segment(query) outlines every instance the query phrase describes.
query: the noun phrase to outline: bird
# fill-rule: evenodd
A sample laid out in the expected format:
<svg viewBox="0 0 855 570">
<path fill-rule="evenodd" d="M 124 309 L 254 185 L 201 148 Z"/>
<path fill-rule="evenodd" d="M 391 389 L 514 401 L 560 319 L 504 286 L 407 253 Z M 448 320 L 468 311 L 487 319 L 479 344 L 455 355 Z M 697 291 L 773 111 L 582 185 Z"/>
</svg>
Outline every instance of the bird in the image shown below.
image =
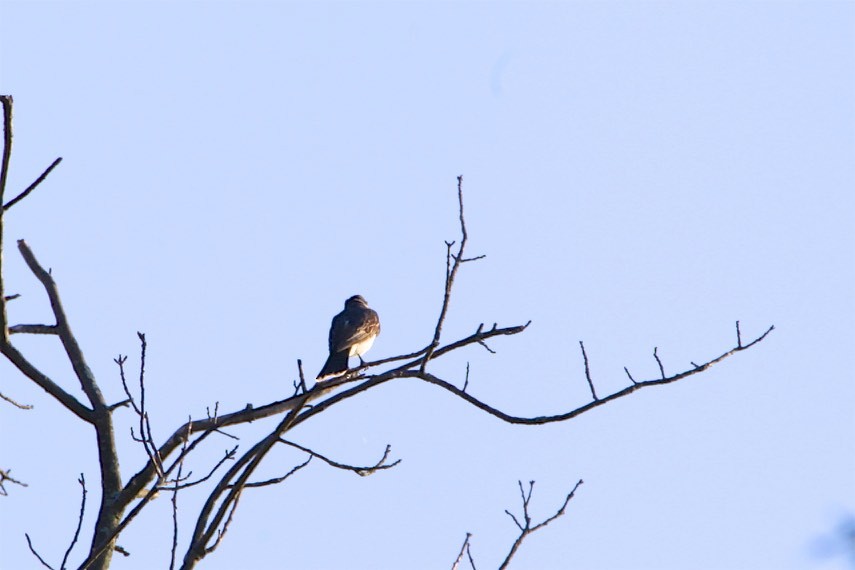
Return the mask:
<svg viewBox="0 0 855 570">
<path fill-rule="evenodd" d="M 317 377 L 319 382 L 344 373 L 348 370 L 348 359 L 352 356 L 358 356 L 363 364 L 362 356 L 371 348 L 380 331 L 380 324 L 378 314 L 373 309 L 369 308 L 367 303 L 361 295 L 354 295 L 345 301 L 344 310 L 333 318 L 329 334 L 329 356 Z"/>
</svg>

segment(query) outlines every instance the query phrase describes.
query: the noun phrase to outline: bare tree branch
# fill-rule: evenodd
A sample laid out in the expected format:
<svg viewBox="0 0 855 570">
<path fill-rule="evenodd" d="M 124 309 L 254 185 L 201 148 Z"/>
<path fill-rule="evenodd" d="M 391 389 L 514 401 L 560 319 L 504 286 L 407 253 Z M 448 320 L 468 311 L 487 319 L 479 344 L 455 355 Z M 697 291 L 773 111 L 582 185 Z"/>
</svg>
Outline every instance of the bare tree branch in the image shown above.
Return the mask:
<svg viewBox="0 0 855 570">
<path fill-rule="evenodd" d="M 112 536 L 120 518 L 123 506 L 116 503 L 115 499 L 122 489 L 122 485 L 110 406 L 106 403 L 94 376 L 72 331 L 61 302 L 57 286 L 51 274 L 41 266 L 24 240 L 18 240 L 18 248 L 25 262 L 31 271 L 42 284 L 48 296 L 55 317 L 59 338 L 83 391 L 86 395 L 92 408 L 78 414 L 94 426 L 97 436 L 101 485 L 101 500 L 94 534 L 90 551 L 102 552 L 98 568 L 102 570 L 108 566 L 112 553 L 112 544 L 105 538 Z M 4 341 L 1 348 L 3 353 L 27 375 L 33 378 L 35 371 L 16 350 Z M 79 404 L 64 391 L 54 385 L 57 396 L 73 400 L 72 408 L 79 408 Z M 44 378 L 40 378 L 43 388 L 47 384 Z"/>
<path fill-rule="evenodd" d="M 179 473 L 170 485 L 159 487 L 162 489 L 182 490 L 191 487 L 196 486 L 210 479 L 217 470 L 228 460 L 234 459 L 238 446 L 236 446 L 231 449 L 226 451 L 224 455 L 211 469 L 208 474 L 198 480 L 186 483 L 181 483 L 181 466 L 187 453 L 186 450 L 182 453 L 179 463 Z"/>
<path fill-rule="evenodd" d="M 586 378 L 591 391 L 593 400 L 598 400 L 590 374 L 589 363 L 583 342 L 584 341 L 579 341 L 584 360 L 585 372 Z"/>
<path fill-rule="evenodd" d="M 181 481 L 182 475 L 184 457 L 186 456 L 187 445 L 189 440 L 185 440 L 183 443 L 177 472 L 174 483 L 171 502 L 172 504 L 172 509 L 173 531 L 170 562 L 170 570 L 174 570 L 176 558 L 178 542 L 178 500 L 179 482 Z"/>
<path fill-rule="evenodd" d="M 309 399 L 309 394 L 300 395 L 296 406 L 288 413 L 272 432 L 240 457 L 222 478 L 208 498 L 200 514 L 181 568 L 187 570 L 195 567 L 196 563 L 218 546 L 223 534 L 230 523 L 241 494 L 250 477 L 270 449 L 278 440 L 280 435 L 292 427 L 298 414 Z M 216 530 L 218 532 L 217 541 L 208 548 Z M 218 530 L 222 523 L 224 529 Z M 215 508 L 219 501 L 219 507 Z"/>
<path fill-rule="evenodd" d="M 54 570 L 53 567 L 48 564 L 39 554 L 35 549 L 29 536 L 26 532 L 25 537 L 27 541 L 30 550 L 32 554 L 36 556 L 36 558 L 40 561 L 42 565 L 51 570 Z"/>
<path fill-rule="evenodd" d="M 30 379 L 49 394 L 57 401 L 79 418 L 87 423 L 94 423 L 93 411 L 39 370 L 33 365 L 12 345 L 0 339 L 0 352 L 23 374 Z"/>
<path fill-rule="evenodd" d="M 322 461 L 335 468 L 351 471 L 361 476 L 367 476 L 372 474 L 379 470 L 383 470 L 393 468 L 401 462 L 401 458 L 390 464 L 385 464 L 391 451 L 391 446 L 387 444 L 384 454 L 378 462 L 373 466 L 359 467 L 340 463 L 332 460 L 310 449 L 290 441 L 280 438 L 279 442 L 308 453 L 311 457 L 316 457 Z"/>
<path fill-rule="evenodd" d="M 19 195 L 11 200 L 3 206 L 3 211 L 9 210 L 14 205 L 24 198 L 40 184 L 41 184 L 54 168 L 63 160 L 59 156 L 38 178 Z"/>
<path fill-rule="evenodd" d="M 658 365 L 662 379 L 665 379 L 666 377 L 663 365 L 657 353 L 658 347 L 654 347 L 653 355 Z M 737 350 L 739 347 L 739 345 L 737 345 Z M 696 368 L 698 368 L 697 365 Z"/>
<path fill-rule="evenodd" d="M 471 555 L 469 545 L 470 547 L 470 541 L 472 534 L 467 532 L 464 542 L 456 559 L 451 568 L 451 570 L 458 570 L 460 562 L 462 561 L 465 552 L 468 556 L 469 561 L 473 570 L 475 570 L 474 560 Z"/>
<path fill-rule="evenodd" d="M 516 553 L 525 538 L 534 532 L 546 526 L 564 514 L 569 501 L 573 498 L 576 491 L 583 482 L 581 478 L 575 485 L 564 501 L 561 507 L 551 516 L 539 523 L 532 526 L 531 517 L 529 513 L 529 505 L 533 489 L 534 481 L 530 481 L 529 486 L 528 493 L 525 492 L 522 482 L 518 481 L 522 498 L 523 510 L 523 514 L 522 518 L 525 524 L 521 524 L 517 518 L 508 510 L 504 511 L 509 515 L 520 530 L 520 534 L 513 544 L 509 553 L 499 568 L 499 570 L 503 570 L 508 567 L 511 560 Z"/>
<path fill-rule="evenodd" d="M 58 330 L 55 325 L 32 324 L 20 324 L 18 325 L 10 326 L 8 330 L 10 334 L 30 334 L 53 335 L 58 335 Z"/>
<path fill-rule="evenodd" d="M 22 404 L 0 392 L 0 399 L 1 399 L 20 409 L 24 410 L 28 410 L 33 408 L 33 406 L 28 404 Z"/>
<path fill-rule="evenodd" d="M 60 570 L 65 570 L 68 559 L 79 537 L 85 512 L 86 498 L 87 493 L 84 476 L 81 472 L 78 482 L 81 486 L 82 492 L 81 505 L 78 517 L 77 525 L 72 539 L 64 555 L 61 563 Z M 30 550 L 34 556 L 35 555 L 42 565 L 53 570 L 53 567 L 46 562 L 35 549 L 29 534 L 24 533 Z"/>
<path fill-rule="evenodd" d="M 0 496 L 7 496 L 8 493 L 4 485 L 7 482 L 18 485 L 23 487 L 27 487 L 28 485 L 10 476 L 11 469 L 5 470 L 0 470 Z"/>
<path fill-rule="evenodd" d="M 262 481 L 247 483 L 243 486 L 246 488 L 250 488 L 261 487 L 279 484 L 284 481 L 309 464 L 314 456 L 309 455 L 304 462 L 295 466 L 283 476 L 278 477 Z"/>
<path fill-rule="evenodd" d="M 523 417 L 513 416 L 486 404 L 448 382 L 429 373 L 412 370 L 399 372 L 398 376 L 403 377 L 419 378 L 429 383 L 437 385 L 462 398 L 468 402 L 508 423 L 534 425 L 565 421 L 619 398 L 626 396 L 642 388 L 671 383 L 707 370 L 713 365 L 763 340 L 775 328 L 773 326 L 749 344 L 741 347 L 736 347 L 701 365 L 669 377 L 638 382 L 610 395 L 564 413 L 549 416 Z M 314 409 L 305 414 L 311 414 Z"/>
<path fill-rule="evenodd" d="M 453 284 L 458 271 L 462 263 L 485 257 L 481 256 L 470 259 L 464 259 L 463 255 L 468 236 L 465 223 L 463 203 L 462 176 L 457 176 L 459 213 L 461 237 L 456 256 L 451 253 L 451 248 L 455 242 L 446 242 L 447 250 L 446 268 L 445 291 L 442 306 L 435 329 L 433 339 L 428 347 L 420 367 L 420 371 L 425 372 L 428 361 L 433 357 L 434 351 L 439 345 L 442 327 L 446 317 L 449 306 Z"/>
<path fill-rule="evenodd" d="M 312 409 L 322 410 L 338 402 L 356 395 L 376 385 L 401 376 L 403 370 L 421 365 L 422 359 L 416 359 L 389 370 L 380 375 L 368 377 L 361 375 L 330 380 L 304 394 L 262 406 L 250 407 L 231 413 L 222 415 L 216 414 L 205 418 L 189 421 L 175 431 L 158 449 L 159 456 L 165 459 L 181 446 L 183 440 L 192 434 L 255 421 L 292 410 L 306 398 L 305 402 L 311 402 L 320 400 L 344 384 L 362 382 L 357 386 L 314 405 Z M 502 328 L 494 327 L 486 332 L 480 327 L 472 335 L 436 349 L 433 358 L 437 358 L 460 348 L 492 337 L 519 334 L 527 328 L 530 322 L 524 325 Z M 157 470 L 151 460 L 140 471 L 129 480 L 118 499 L 121 504 L 128 504 L 157 476 Z M 406 355 L 406 359 L 399 357 L 366 363 L 365 368 L 375 367 L 382 363 L 407 359 L 412 355 Z M 296 420 L 295 426 L 311 416 L 301 417 Z M 423 350 L 416 354 L 424 354 Z"/>
<path fill-rule="evenodd" d="M 12 115 L 13 101 L 11 96 L 1 95 L 0 101 L 3 111 L 3 128 L 4 142 L 2 156 L 0 160 L 0 204 L 3 203 L 7 182 L 11 155 L 13 135 L 12 130 Z M 4 248 L 3 239 L 4 209 L 0 208 L 0 346 L 5 346 L 9 339 L 6 305 L 8 299 L 4 292 L 3 267 L 3 256 Z"/>
<path fill-rule="evenodd" d="M 139 332 L 137 334 L 141 344 L 140 353 L 139 394 L 139 405 L 131 393 L 126 380 L 124 365 L 128 357 L 119 355 L 114 361 L 118 366 L 123 389 L 127 397 L 127 401 L 131 406 L 138 417 L 139 430 L 140 434 L 139 438 L 135 438 L 131 427 L 132 438 L 141 443 L 150 461 L 155 467 L 159 481 L 165 478 L 162 459 L 153 438 L 148 415 L 145 408 L 145 362 L 147 345 L 145 335 Z"/>
<path fill-rule="evenodd" d="M 82 492 L 81 506 L 79 513 L 77 526 L 73 538 L 66 551 L 59 570 L 64 570 L 66 567 L 67 561 L 79 537 L 82 526 L 85 511 L 87 490 L 86 489 L 84 474 L 82 472 L 78 481 L 81 486 Z"/>
<path fill-rule="evenodd" d="M 362 467 L 343 464 L 282 438 L 290 429 L 343 401 L 386 382 L 402 378 L 417 378 L 441 387 L 505 421 L 529 425 L 568 420 L 595 407 L 648 386 L 672 382 L 707 369 L 711 365 L 762 340 L 771 330 L 744 347 L 738 321 L 736 348 L 694 369 L 666 378 L 659 356 L 653 351 L 661 372 L 661 379 L 636 382 L 625 368 L 632 385 L 601 400 L 594 390 L 584 345 L 580 343 L 585 361 L 585 371 L 594 402 L 554 416 L 519 418 L 491 407 L 466 392 L 469 381 L 468 363 L 462 390 L 427 371 L 428 362 L 467 345 L 479 345 L 494 353 L 487 340 L 497 336 L 519 334 L 530 324 L 485 330 L 482 323 L 472 335 L 442 346 L 439 339 L 449 310 L 453 285 L 461 265 L 485 256 L 464 257 L 468 237 L 463 208 L 462 176 L 456 179 L 461 237 L 458 242 L 446 242 L 446 273 L 442 305 L 429 345 L 412 353 L 365 363 L 340 378 L 307 390 L 302 364 L 298 359 L 299 382 L 294 382 L 294 396 L 276 402 L 220 415 L 217 409 L 205 419 L 187 421 L 159 446 L 155 442 L 146 403 L 145 382 L 146 338 L 140 332 L 141 356 L 138 400 L 131 393 L 124 376 L 124 356 L 117 360 L 127 400 L 108 406 L 69 324 L 53 276 L 41 266 L 23 239 L 17 245 L 29 269 L 44 286 L 57 324 L 7 324 L 6 303 L 16 296 L 5 296 L 2 268 L 3 214 L 35 189 L 63 159 L 58 158 L 30 186 L 12 200 L 4 202 L 12 142 L 12 97 L 1 97 L 4 115 L 4 147 L 0 167 L 0 270 L 0 352 L 25 375 L 82 420 L 94 426 L 97 437 L 101 480 L 101 502 L 89 553 L 81 568 L 107 569 L 114 551 L 127 552 L 115 543 L 120 534 L 162 489 L 172 492 L 173 537 L 170 569 L 175 569 L 178 547 L 178 491 L 208 481 L 229 459 L 235 462 L 222 473 L 198 516 L 181 568 L 188 570 L 219 546 L 234 517 L 243 489 L 282 482 L 316 457 L 333 467 L 365 475 L 396 466 L 401 460 L 389 463 L 390 446 L 374 466 Z M 238 458 L 236 445 L 202 478 L 189 483 L 193 471 L 185 470 L 184 460 L 213 433 L 223 433 L 222 428 L 274 416 L 282 416 L 275 428 Z M 10 334 L 57 335 L 86 397 L 88 406 L 40 372 L 10 343 Z M 120 406 L 131 406 L 139 419 L 139 436 L 148 457 L 145 465 L 122 487 L 111 413 Z M 307 453 L 308 459 L 281 478 L 249 483 L 250 477 L 278 441 Z M 533 527 L 528 512 L 533 482 L 526 495 L 520 482 L 523 505 L 523 521 L 511 515 L 522 532 L 507 559 L 508 561 L 526 536 L 562 515 L 579 482 L 556 514 Z M 82 476 L 83 498 L 76 534 L 61 563 L 63 569 L 80 535 L 87 490 Z M 468 535 L 453 568 L 457 568 L 465 551 L 474 570 Z M 4 492 L 3 481 L 19 483 L 0 470 L 0 491 Z M 31 551 L 48 567 L 32 546 L 28 536 Z M 377 374 L 368 373 L 382 366 L 387 367 Z"/>
</svg>

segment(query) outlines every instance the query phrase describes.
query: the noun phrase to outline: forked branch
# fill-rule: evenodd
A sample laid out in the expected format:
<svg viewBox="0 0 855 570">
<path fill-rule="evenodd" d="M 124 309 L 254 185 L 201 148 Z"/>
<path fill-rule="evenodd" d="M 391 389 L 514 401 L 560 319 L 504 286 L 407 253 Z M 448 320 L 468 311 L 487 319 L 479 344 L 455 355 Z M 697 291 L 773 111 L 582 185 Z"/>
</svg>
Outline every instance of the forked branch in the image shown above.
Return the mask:
<svg viewBox="0 0 855 570">
<path fill-rule="evenodd" d="M 528 491 L 526 492 L 521 481 L 518 481 L 523 505 L 522 522 L 508 510 L 505 511 L 512 519 L 521 532 L 513 544 L 507 556 L 499 568 L 501 570 L 507 568 L 511 560 L 526 537 L 551 523 L 551 522 L 564 515 L 567 505 L 574 496 L 576 491 L 583 482 L 581 478 L 566 497 L 560 508 L 552 515 L 539 523 L 533 525 L 529 511 L 529 505 L 535 481 L 530 481 Z"/>
</svg>

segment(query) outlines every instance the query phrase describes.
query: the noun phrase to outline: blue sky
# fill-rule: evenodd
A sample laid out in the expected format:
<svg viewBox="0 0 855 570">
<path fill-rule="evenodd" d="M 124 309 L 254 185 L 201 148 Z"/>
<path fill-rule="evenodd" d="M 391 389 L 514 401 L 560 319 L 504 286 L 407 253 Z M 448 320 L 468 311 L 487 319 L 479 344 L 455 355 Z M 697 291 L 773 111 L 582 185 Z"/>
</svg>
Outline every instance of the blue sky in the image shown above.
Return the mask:
<svg viewBox="0 0 855 570">
<path fill-rule="evenodd" d="M 446 240 L 457 239 L 455 176 L 463 174 L 471 253 L 488 257 L 462 268 L 444 333 L 448 340 L 470 334 L 480 323 L 533 324 L 524 334 L 494 341 L 495 356 L 477 347 L 434 364 L 436 373 L 460 384 L 469 361 L 471 394 L 514 415 L 548 415 L 584 404 L 590 398 L 577 342 L 584 339 L 599 394 L 625 387 L 624 365 L 638 378 L 657 377 L 653 346 L 670 374 L 732 348 L 737 318 L 747 339 L 777 326 L 763 343 L 692 379 L 641 392 L 563 424 L 537 428 L 509 426 L 415 379 L 390 383 L 300 426 L 293 438 L 343 462 L 371 463 L 389 443 L 401 466 L 365 479 L 313 464 L 284 486 L 246 493 L 227 538 L 203 568 L 449 568 L 467 531 L 480 569 L 498 566 L 516 535 L 504 509 L 519 510 L 517 480 L 536 480 L 532 514 L 548 516 L 579 478 L 586 480 L 564 517 L 527 540 L 515 568 L 658 569 L 846 569 L 831 540 L 836 527 L 855 511 L 855 384 L 852 377 L 855 178 L 855 4 L 842 2 L 292 3 L 60 3 L 3 1 L 0 11 L 0 91 L 15 96 L 15 146 L 9 192 L 25 187 L 58 155 L 65 159 L 46 183 L 5 218 L 8 242 L 24 237 L 58 281 L 72 325 L 109 400 L 122 398 L 113 357 L 137 353 L 136 330 L 149 337 L 148 401 L 157 438 L 215 403 L 229 411 L 286 397 L 300 357 L 311 373 L 324 362 L 328 324 L 347 296 L 360 292 L 379 313 L 384 328 L 369 357 L 379 358 L 419 349 L 430 339 L 441 302 Z M 79 472 L 96 488 L 92 433 L 2 362 L 0 391 L 35 406 L 30 412 L 0 407 L 0 464 L 31 485 L 0 500 L 2 569 L 36 567 L 22 534 L 28 531 L 44 556 L 60 560 L 77 519 Z M 115 568 L 168 568 L 171 508 L 162 497 L 119 540 L 133 554 Z M 9 307 L 12 322 L 48 322 L 50 306 L 14 249 L 6 257 L 6 288 L 23 295 Z M 20 347 L 71 391 L 77 386 L 53 338 L 14 338 Z M 283 474 L 303 457 L 277 449 L 259 476 Z M 122 438 L 123 475 L 134 474 L 145 454 L 127 436 Z M 198 459 L 199 473 L 231 443 L 223 438 Z M 239 431 L 245 446 L 272 426 L 267 423 Z M 135 421 L 126 413 L 118 419 L 122 436 Z M 188 516 L 201 497 L 188 494 L 183 505 Z"/>
</svg>

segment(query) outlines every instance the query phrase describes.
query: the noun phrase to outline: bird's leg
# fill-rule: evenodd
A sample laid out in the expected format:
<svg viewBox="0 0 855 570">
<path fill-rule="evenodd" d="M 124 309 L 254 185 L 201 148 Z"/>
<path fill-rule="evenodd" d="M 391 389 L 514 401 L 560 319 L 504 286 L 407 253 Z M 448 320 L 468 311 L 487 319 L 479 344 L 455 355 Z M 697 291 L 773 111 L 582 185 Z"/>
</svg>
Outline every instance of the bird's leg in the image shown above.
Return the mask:
<svg viewBox="0 0 855 570">
<path fill-rule="evenodd" d="M 364 367 L 365 366 L 365 362 L 362 357 L 361 355 L 357 355 L 359 359 L 360 363 L 360 367 Z"/>
</svg>

